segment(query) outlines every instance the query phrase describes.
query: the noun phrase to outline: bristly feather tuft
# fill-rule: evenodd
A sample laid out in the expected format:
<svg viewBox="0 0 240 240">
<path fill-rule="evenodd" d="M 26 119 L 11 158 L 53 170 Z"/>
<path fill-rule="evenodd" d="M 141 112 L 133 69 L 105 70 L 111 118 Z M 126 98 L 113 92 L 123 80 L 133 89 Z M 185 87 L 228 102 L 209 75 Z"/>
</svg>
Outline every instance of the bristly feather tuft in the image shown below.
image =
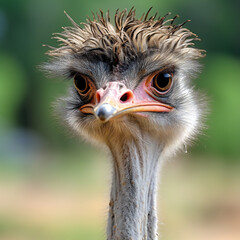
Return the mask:
<svg viewBox="0 0 240 240">
<path fill-rule="evenodd" d="M 71 22 L 73 26 L 71 27 L 64 27 L 64 32 L 54 34 L 54 38 L 60 43 L 58 48 L 52 48 L 46 53 L 53 57 L 61 57 L 70 54 L 80 54 L 86 51 L 92 51 L 96 50 L 101 52 L 108 56 L 113 54 L 113 58 L 119 61 L 124 61 L 124 56 L 133 57 L 138 53 L 143 53 L 149 50 L 158 50 L 162 53 L 177 53 L 178 57 L 188 58 L 188 60 L 195 60 L 204 56 L 204 51 L 199 49 L 193 48 L 193 40 L 199 40 L 196 35 L 186 28 L 183 27 L 188 20 L 181 24 L 176 25 L 174 22 L 178 15 L 177 15 L 171 19 L 166 19 L 169 13 L 162 17 L 158 17 L 157 14 L 150 16 L 151 7 L 140 19 L 136 18 L 136 11 L 132 7 L 128 13 L 126 9 L 122 11 L 117 10 L 114 19 L 114 27 L 110 22 L 109 10 L 106 12 L 106 18 L 101 10 L 95 15 L 93 12 L 93 19 L 87 18 L 87 23 L 82 23 L 83 27 L 78 24 L 65 12 L 68 18 Z"/>
</svg>

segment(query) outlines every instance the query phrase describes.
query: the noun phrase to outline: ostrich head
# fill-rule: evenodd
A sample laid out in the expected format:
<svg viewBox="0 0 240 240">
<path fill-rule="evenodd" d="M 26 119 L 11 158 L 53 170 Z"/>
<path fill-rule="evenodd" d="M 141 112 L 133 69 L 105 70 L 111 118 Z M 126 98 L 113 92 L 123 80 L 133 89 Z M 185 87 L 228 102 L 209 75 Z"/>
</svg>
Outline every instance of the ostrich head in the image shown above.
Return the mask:
<svg viewBox="0 0 240 240">
<path fill-rule="evenodd" d="M 81 27 L 68 16 L 74 27 L 66 27 L 63 32 L 56 35 L 55 38 L 62 43 L 58 48 L 52 48 L 47 52 L 51 57 L 50 61 L 43 66 L 45 70 L 55 75 L 71 79 L 71 88 L 69 92 L 69 96 L 60 100 L 60 112 L 66 123 L 77 133 L 91 141 L 103 144 L 111 151 L 113 162 L 113 180 L 110 204 L 108 226 L 108 239 L 157 239 L 157 219 L 155 211 L 155 200 L 157 168 L 159 160 L 163 154 L 168 155 L 180 148 L 195 136 L 200 126 L 202 103 L 197 92 L 192 85 L 192 79 L 198 71 L 199 67 L 197 60 L 204 56 L 203 51 L 193 47 L 193 41 L 197 39 L 195 34 L 183 27 L 184 23 L 178 25 L 174 24 L 175 17 L 166 21 L 166 16 L 157 18 L 156 15 L 149 17 L 149 11 L 138 20 L 135 16 L 135 10 L 116 12 L 115 17 L 115 26 L 111 25 L 109 14 L 104 17 L 102 11 Z"/>
</svg>

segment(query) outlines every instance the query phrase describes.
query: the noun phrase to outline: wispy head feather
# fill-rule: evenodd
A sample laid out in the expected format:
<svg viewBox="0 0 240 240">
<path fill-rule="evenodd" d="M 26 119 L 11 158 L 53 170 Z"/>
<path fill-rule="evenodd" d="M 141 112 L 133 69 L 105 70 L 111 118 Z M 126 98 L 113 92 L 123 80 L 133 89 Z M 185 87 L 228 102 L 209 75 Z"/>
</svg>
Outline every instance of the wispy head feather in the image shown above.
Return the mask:
<svg viewBox="0 0 240 240">
<path fill-rule="evenodd" d="M 119 61 L 124 61 L 126 55 L 130 58 L 135 56 L 137 52 L 143 53 L 152 49 L 156 50 L 157 49 L 163 53 L 166 52 L 177 52 L 178 57 L 182 56 L 186 59 L 191 60 L 195 60 L 204 56 L 204 51 L 199 49 L 193 48 L 193 40 L 199 40 L 196 35 L 186 28 L 183 27 L 186 22 L 177 25 L 174 23 L 178 15 L 171 19 L 167 19 L 169 13 L 162 17 L 158 17 L 157 14 L 150 16 L 151 7 L 148 12 L 138 19 L 136 16 L 135 9 L 132 8 L 128 13 L 126 9 L 122 11 L 117 10 L 114 19 L 114 27 L 110 21 L 109 10 L 105 17 L 102 11 L 93 15 L 93 19 L 87 18 L 87 23 L 78 24 L 66 13 L 65 13 L 74 26 L 70 27 L 63 27 L 64 31 L 61 33 L 56 33 L 53 38 L 60 42 L 59 47 L 55 48 L 51 47 L 47 54 L 53 57 L 59 57 L 70 54 L 76 55 L 85 51 L 96 51 Z"/>
</svg>

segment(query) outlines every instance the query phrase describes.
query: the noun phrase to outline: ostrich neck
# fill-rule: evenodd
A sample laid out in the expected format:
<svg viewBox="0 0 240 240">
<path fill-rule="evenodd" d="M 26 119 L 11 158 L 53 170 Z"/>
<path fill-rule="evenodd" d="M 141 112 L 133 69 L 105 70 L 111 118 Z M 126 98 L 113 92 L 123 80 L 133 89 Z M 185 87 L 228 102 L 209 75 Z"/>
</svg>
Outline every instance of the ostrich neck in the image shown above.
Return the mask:
<svg viewBox="0 0 240 240">
<path fill-rule="evenodd" d="M 109 213 L 107 237 L 108 240 L 157 240 L 157 226 L 156 203 L 157 171 L 158 160 L 160 156 L 162 148 L 161 145 L 152 139 L 145 139 L 140 142 L 136 140 L 124 140 L 119 144 L 113 143 L 109 145 L 113 158 L 113 164 L 114 168 L 111 192 L 111 197 L 109 205 Z"/>
</svg>

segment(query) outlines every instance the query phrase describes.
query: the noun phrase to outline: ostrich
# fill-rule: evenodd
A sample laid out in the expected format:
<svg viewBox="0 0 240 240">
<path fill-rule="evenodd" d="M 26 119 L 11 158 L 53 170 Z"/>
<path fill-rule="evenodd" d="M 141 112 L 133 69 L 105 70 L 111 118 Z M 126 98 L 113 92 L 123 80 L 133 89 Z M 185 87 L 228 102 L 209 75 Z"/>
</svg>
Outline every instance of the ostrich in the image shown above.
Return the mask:
<svg viewBox="0 0 240 240">
<path fill-rule="evenodd" d="M 116 11 L 114 25 L 110 23 L 109 11 L 105 17 L 101 10 L 92 20 L 88 18 L 87 23 L 83 23 L 83 27 L 74 22 L 71 17 L 66 14 L 74 26 L 63 28 L 63 32 L 54 36 L 61 44 L 56 48 L 51 47 L 47 53 L 50 57 L 50 61 L 43 65 L 44 70 L 53 75 L 71 79 L 71 86 L 67 97 L 61 98 L 58 105 L 59 112 L 66 123 L 74 132 L 90 141 L 101 145 L 108 149 L 112 157 L 113 170 L 107 229 L 107 240 L 154 240 L 158 239 L 157 228 L 156 199 L 158 169 L 165 158 L 181 149 L 195 137 L 201 127 L 202 114 L 204 105 L 200 94 L 193 86 L 192 81 L 199 69 L 198 59 L 204 57 L 204 51 L 193 47 L 193 41 L 197 40 L 197 36 L 183 26 L 187 21 L 178 25 L 174 23 L 177 16 L 172 19 L 167 19 L 168 14 L 162 17 L 149 16 L 150 10 L 140 18 L 136 18 L 135 9 Z"/>
</svg>

